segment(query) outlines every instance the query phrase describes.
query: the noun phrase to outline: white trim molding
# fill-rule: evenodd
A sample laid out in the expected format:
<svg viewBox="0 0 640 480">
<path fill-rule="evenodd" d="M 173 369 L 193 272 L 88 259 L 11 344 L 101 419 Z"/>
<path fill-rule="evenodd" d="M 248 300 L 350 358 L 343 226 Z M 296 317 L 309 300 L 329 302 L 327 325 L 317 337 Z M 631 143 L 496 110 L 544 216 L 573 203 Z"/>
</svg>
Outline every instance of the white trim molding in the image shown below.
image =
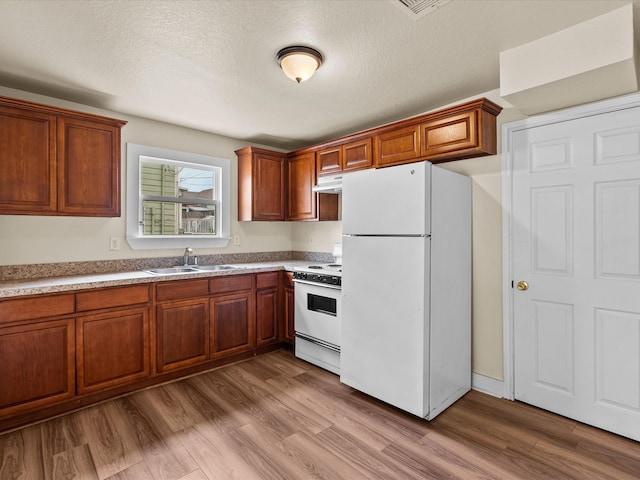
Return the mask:
<svg viewBox="0 0 640 480">
<path fill-rule="evenodd" d="M 490 377 L 485 376 L 480 374 L 472 373 L 472 389 L 487 394 L 494 396 L 494 397 L 503 398 L 504 394 L 504 382 Z"/>
</svg>

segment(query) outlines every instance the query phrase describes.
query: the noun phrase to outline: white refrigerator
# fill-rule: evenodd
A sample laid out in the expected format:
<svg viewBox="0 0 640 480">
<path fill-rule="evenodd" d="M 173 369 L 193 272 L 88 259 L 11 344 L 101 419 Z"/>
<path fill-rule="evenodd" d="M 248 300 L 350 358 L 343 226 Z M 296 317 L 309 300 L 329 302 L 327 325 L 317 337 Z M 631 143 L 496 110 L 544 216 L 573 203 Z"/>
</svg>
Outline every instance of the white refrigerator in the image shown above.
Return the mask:
<svg viewBox="0 0 640 480">
<path fill-rule="evenodd" d="M 399 166 L 353 172 L 343 177 L 342 207 L 343 229 L 342 314 L 342 335 L 340 381 L 358 390 L 420 417 L 432 419 L 466 393 L 471 385 L 471 178 L 434 166 L 427 161 Z"/>
</svg>

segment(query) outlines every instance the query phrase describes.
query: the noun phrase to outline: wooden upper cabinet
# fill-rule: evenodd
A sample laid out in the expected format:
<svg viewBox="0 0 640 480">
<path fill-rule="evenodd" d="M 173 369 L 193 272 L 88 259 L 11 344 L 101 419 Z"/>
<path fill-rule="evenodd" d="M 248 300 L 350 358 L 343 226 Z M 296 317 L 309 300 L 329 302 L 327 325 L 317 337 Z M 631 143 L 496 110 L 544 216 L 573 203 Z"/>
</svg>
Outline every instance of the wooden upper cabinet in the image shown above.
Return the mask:
<svg viewBox="0 0 640 480">
<path fill-rule="evenodd" d="M 343 163 L 342 170 L 345 171 L 361 170 L 359 169 L 369 168 L 373 165 L 372 144 L 372 139 L 369 137 L 364 139 L 353 141 L 343 145 Z"/>
<path fill-rule="evenodd" d="M 454 106 L 450 111 L 443 111 L 441 115 L 421 124 L 421 155 L 434 163 L 486 155 L 492 155 L 497 153 L 496 127 L 496 116 L 502 109 L 485 99 L 467 104 L 461 111 L 456 111 Z"/>
<path fill-rule="evenodd" d="M 72 118 L 58 117 L 58 157 L 59 161 L 58 176 L 58 210 L 60 214 L 104 217 L 120 217 L 120 127 L 112 124 L 106 124 Z"/>
<path fill-rule="evenodd" d="M 358 170 L 366 168 L 370 168 L 373 164 L 372 145 L 372 141 L 371 136 L 363 139 L 353 141 L 323 149 L 316 152 L 317 176 L 334 175 L 343 172 Z"/>
<path fill-rule="evenodd" d="M 235 152 L 238 157 L 238 221 L 285 221 L 285 154 L 254 147 L 246 147 Z"/>
<path fill-rule="evenodd" d="M 44 214 L 54 214 L 57 208 L 56 187 L 56 116 L 47 113 L 32 111 L 4 105 L 0 102 L 0 214 L 27 214 L 37 212 Z"/>
<path fill-rule="evenodd" d="M 376 167 L 389 166 L 416 160 L 420 155 L 420 125 L 412 125 L 401 128 L 396 128 L 379 134 L 374 137 L 375 147 L 375 163 Z"/>
<path fill-rule="evenodd" d="M 316 157 L 317 173 L 318 176 L 329 175 L 340 173 L 342 170 L 342 146 L 334 146 L 320 150 L 315 153 Z"/>
<path fill-rule="evenodd" d="M 121 141 L 120 130 L 126 122 L 114 119 L 36 104 L 29 102 L 0 97 L 0 214 L 56 215 L 110 217 L 120 217 L 120 189 Z"/>
<path fill-rule="evenodd" d="M 316 182 L 315 156 L 313 152 L 288 157 L 288 180 L 287 185 L 288 197 L 287 220 L 313 220 L 317 219 L 317 195 L 312 189 Z"/>
</svg>

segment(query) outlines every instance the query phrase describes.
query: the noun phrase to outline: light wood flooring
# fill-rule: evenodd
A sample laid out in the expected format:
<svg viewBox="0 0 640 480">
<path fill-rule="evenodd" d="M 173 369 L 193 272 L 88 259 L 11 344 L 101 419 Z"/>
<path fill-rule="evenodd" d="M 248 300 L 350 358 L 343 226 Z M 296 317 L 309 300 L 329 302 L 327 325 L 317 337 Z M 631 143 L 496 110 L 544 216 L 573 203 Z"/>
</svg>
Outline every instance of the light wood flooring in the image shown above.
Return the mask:
<svg viewBox="0 0 640 480">
<path fill-rule="evenodd" d="M 539 479 L 640 479 L 640 444 L 523 404 L 495 398 L 472 391 L 430 423 L 383 404 L 339 383 L 338 377 L 295 358 L 289 351 L 281 350 L 182 380 L 142 391 L 0 436 L 0 479 L 119 479 L 136 480 L 159 479 L 176 480 L 237 479 Z"/>
</svg>

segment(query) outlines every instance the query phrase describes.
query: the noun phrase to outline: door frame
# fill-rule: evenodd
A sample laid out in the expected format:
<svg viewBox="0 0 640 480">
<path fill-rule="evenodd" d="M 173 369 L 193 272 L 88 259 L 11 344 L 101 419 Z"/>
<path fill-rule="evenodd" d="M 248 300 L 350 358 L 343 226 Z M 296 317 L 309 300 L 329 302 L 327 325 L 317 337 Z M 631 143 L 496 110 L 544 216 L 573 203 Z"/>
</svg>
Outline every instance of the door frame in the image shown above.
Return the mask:
<svg viewBox="0 0 640 480">
<path fill-rule="evenodd" d="M 513 166 L 512 154 L 513 136 L 516 132 L 537 127 L 640 106 L 640 92 L 548 113 L 542 114 L 503 124 L 501 128 L 502 194 L 502 216 L 503 304 L 503 376 L 504 398 L 515 400 L 514 337 L 514 299 L 513 246 L 512 242 L 513 190 Z"/>
</svg>

